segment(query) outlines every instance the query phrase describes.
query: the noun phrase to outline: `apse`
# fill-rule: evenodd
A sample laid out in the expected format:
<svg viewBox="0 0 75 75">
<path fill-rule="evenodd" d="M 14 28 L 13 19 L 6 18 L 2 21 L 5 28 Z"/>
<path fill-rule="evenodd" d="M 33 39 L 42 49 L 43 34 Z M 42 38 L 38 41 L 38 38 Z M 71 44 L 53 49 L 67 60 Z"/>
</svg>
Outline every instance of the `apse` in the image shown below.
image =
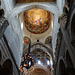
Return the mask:
<svg viewBox="0 0 75 75">
<path fill-rule="evenodd" d="M 31 9 L 24 12 L 24 18 L 25 26 L 29 32 L 36 34 L 40 34 L 46 32 L 51 25 L 51 13 L 50 12 L 43 9 L 33 8 L 35 9 Z"/>
</svg>

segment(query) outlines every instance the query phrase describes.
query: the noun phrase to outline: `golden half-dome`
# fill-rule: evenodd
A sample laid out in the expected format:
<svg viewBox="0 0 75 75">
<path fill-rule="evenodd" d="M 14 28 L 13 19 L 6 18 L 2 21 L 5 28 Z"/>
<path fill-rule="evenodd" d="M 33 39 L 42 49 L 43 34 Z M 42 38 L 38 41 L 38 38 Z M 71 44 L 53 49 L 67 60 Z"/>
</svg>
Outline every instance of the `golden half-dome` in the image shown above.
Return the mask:
<svg viewBox="0 0 75 75">
<path fill-rule="evenodd" d="M 24 17 L 25 25 L 27 29 L 28 30 L 33 33 L 38 34 L 45 32 L 49 27 L 50 25 L 50 12 L 42 9 L 38 9 L 36 8 L 34 9 L 28 10 L 24 12 Z"/>
</svg>

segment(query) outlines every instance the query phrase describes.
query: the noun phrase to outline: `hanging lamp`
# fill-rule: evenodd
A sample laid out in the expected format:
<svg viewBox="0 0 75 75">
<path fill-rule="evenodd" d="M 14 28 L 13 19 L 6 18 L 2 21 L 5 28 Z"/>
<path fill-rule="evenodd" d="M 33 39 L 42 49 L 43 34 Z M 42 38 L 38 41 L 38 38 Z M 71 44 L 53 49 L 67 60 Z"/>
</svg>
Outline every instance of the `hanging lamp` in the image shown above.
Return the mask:
<svg viewBox="0 0 75 75">
<path fill-rule="evenodd" d="M 28 69 L 33 65 L 33 59 L 30 52 L 30 42 L 29 44 L 28 51 L 28 52 L 24 54 L 26 55 L 23 55 L 22 60 L 20 67 L 20 69 L 23 73 L 25 68 Z"/>
</svg>

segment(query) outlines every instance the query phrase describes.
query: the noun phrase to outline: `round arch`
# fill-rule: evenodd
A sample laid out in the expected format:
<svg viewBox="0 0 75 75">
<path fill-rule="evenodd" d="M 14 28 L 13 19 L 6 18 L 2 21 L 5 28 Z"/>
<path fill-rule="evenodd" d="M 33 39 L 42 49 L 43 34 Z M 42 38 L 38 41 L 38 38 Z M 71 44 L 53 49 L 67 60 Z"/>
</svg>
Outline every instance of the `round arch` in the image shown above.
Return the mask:
<svg viewBox="0 0 75 75">
<path fill-rule="evenodd" d="M 36 49 L 40 49 L 44 51 L 46 53 L 51 57 L 53 57 L 53 54 L 51 48 L 50 48 L 39 42 L 35 42 L 37 43 L 33 43 L 31 46 L 31 52 L 35 50 Z M 26 48 L 23 53 L 24 55 L 25 53 L 28 49 L 29 48 L 27 48 Z M 39 46 L 38 47 L 38 45 L 39 45 Z M 35 46 L 37 47 L 34 47 Z"/>
<path fill-rule="evenodd" d="M 22 12 L 23 12 L 30 9 L 37 8 L 43 9 L 49 11 L 53 14 L 54 14 L 53 20 L 54 24 L 53 22 L 53 28 L 52 32 L 53 32 L 52 38 L 54 39 L 52 39 L 53 51 L 53 55 L 55 52 L 55 47 L 56 49 L 55 45 L 56 47 L 56 42 L 58 30 L 60 28 L 60 24 L 58 23 L 58 19 L 61 14 L 62 13 L 58 12 L 59 10 L 56 5 L 51 4 L 47 3 L 37 3 L 39 2 L 35 3 L 36 2 L 33 3 L 21 4 L 18 6 L 17 6 L 11 11 L 9 16 L 7 16 L 9 23 L 13 23 L 15 17 Z M 17 17 L 17 19 L 18 19 L 18 18 Z M 20 23 L 19 24 L 20 26 Z M 12 24 L 12 26 L 13 26 L 13 25 Z M 58 25 L 58 26 L 57 27 L 57 25 Z M 17 29 L 17 28 L 16 27 L 16 29 Z M 16 32 L 17 32 L 17 31 L 16 30 Z M 56 38 L 55 39 L 55 37 L 56 37 Z M 54 54 L 54 56 L 55 56 L 55 55 Z"/>
<path fill-rule="evenodd" d="M 53 53 L 51 49 L 51 48 L 48 47 L 44 44 L 40 42 L 36 42 L 32 44 L 30 50 L 31 53 L 36 50 L 39 49 L 46 53 L 48 53 L 46 54 L 50 57 L 50 61 L 49 59 L 50 63 L 50 67 L 52 70 L 53 66 Z M 28 48 L 28 47 L 23 51 L 23 55 L 25 55 L 26 52 L 27 54 Z M 36 60 L 36 62 L 37 62 L 37 61 Z M 47 66 L 47 65 L 46 64 L 46 66 Z"/>
<path fill-rule="evenodd" d="M 0 72 L 0 75 L 13 75 L 13 68 L 12 61 L 9 59 L 8 59 L 3 63 L 2 68 Z"/>
<path fill-rule="evenodd" d="M 49 11 L 54 14 L 57 15 L 59 14 L 58 10 L 59 11 L 57 7 L 54 5 L 46 3 L 39 3 L 33 2 L 35 3 L 30 3 L 22 4 L 18 6 L 16 6 L 13 10 L 13 12 L 12 10 L 10 14 L 12 15 L 9 16 L 9 20 L 10 20 L 22 12 L 23 12 L 30 9 L 37 8 L 43 9 Z M 52 8 L 53 8 L 53 9 L 52 10 Z"/>
</svg>

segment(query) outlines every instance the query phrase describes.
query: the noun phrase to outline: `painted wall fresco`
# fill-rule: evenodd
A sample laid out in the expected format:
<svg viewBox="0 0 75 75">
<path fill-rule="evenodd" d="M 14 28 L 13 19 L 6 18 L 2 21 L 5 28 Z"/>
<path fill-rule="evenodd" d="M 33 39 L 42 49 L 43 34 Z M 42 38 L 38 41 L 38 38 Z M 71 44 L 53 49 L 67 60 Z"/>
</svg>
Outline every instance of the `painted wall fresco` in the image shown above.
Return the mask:
<svg viewBox="0 0 75 75">
<path fill-rule="evenodd" d="M 31 41 L 26 35 L 24 38 L 24 44 L 29 44 Z"/>
<path fill-rule="evenodd" d="M 50 12 L 42 9 L 38 9 L 37 8 L 29 10 L 28 10 L 24 12 L 24 17 L 25 25 L 27 29 L 28 30 L 33 33 L 38 34 L 40 34 L 44 32 L 49 28 L 50 24 L 50 18 L 51 20 Z"/>
<path fill-rule="evenodd" d="M 49 45 L 52 49 L 52 37 L 50 36 L 48 36 L 45 41 L 45 44 Z"/>
</svg>

